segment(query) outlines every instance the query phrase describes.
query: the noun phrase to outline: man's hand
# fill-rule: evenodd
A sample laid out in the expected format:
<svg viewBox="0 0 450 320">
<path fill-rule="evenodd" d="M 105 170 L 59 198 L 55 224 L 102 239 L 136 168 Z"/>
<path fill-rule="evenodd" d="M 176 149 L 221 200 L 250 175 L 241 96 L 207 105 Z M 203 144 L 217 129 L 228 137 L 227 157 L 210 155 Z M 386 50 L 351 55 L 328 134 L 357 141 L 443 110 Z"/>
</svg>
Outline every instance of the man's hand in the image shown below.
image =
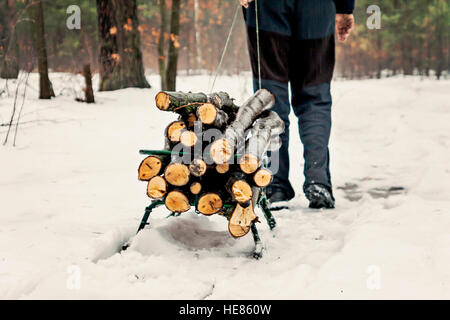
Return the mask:
<svg viewBox="0 0 450 320">
<path fill-rule="evenodd" d="M 336 14 L 335 22 L 336 28 L 336 32 L 338 36 L 338 40 L 341 42 L 345 42 L 354 26 L 354 18 L 353 14 Z M 240 0 L 243 1 L 245 0 Z"/>
<path fill-rule="evenodd" d="M 242 5 L 246 8 L 248 8 L 248 3 L 254 1 L 252 0 L 240 0 Z"/>
</svg>

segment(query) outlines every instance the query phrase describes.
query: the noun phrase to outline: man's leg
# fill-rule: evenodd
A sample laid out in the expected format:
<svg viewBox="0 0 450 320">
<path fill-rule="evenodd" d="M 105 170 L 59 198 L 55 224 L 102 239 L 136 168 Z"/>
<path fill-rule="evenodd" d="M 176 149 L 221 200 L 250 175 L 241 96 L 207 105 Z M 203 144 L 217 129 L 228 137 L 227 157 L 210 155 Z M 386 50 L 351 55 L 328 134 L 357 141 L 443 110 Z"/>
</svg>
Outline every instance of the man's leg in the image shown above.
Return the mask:
<svg viewBox="0 0 450 320">
<path fill-rule="evenodd" d="M 290 62 L 290 77 L 292 89 L 292 106 L 298 119 L 300 137 L 304 147 L 304 157 L 305 163 L 304 172 L 305 176 L 304 191 L 311 202 L 312 200 L 310 196 L 311 186 L 324 187 L 329 192 L 328 207 L 334 206 L 329 168 L 329 156 L 328 145 L 331 127 L 331 104 L 330 83 L 333 73 L 335 58 L 334 28 L 335 8 L 333 0 L 306 0 L 297 2 L 295 27 Z"/>
<path fill-rule="evenodd" d="M 276 102 L 273 110 L 277 112 L 286 125 L 286 131 L 281 135 L 282 143 L 278 157 L 272 157 L 280 159 L 278 165 L 273 163 L 271 164 L 274 168 L 278 167 L 278 171 L 275 172 L 274 180 L 268 189 L 268 195 L 271 196 L 271 191 L 278 190 L 282 191 L 279 195 L 283 194 L 284 199 L 270 199 L 277 201 L 288 200 L 294 197 L 295 193 L 289 181 L 289 155 L 288 151 L 289 143 L 289 118 L 290 108 L 288 87 L 289 77 L 288 60 L 291 42 L 291 19 L 295 1 L 291 0 L 258 0 L 258 5 L 260 49 L 262 88 L 266 88 L 275 95 Z M 255 3 L 251 2 L 248 9 L 244 9 L 244 15 L 246 22 L 248 34 L 248 45 L 254 80 L 253 82 L 255 91 L 259 89 L 258 73 L 255 8 Z"/>
</svg>

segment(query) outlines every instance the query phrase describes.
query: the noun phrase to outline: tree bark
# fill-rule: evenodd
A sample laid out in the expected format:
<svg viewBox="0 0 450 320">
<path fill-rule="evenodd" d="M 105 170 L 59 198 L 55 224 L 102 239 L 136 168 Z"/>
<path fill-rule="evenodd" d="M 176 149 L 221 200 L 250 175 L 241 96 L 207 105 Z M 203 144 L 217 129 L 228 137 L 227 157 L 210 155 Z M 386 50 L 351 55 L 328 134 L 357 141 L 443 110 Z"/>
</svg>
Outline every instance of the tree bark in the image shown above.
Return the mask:
<svg viewBox="0 0 450 320">
<path fill-rule="evenodd" d="M 215 141 L 211 146 L 210 153 L 212 159 L 217 163 L 225 163 L 232 157 L 234 149 L 236 148 L 245 141 L 245 130 L 250 127 L 255 120 L 262 112 L 271 108 L 275 102 L 274 96 L 266 89 L 259 90 L 251 97 L 238 109 L 235 120 L 231 124 L 226 130 L 223 136 Z"/>
<path fill-rule="evenodd" d="M 170 33 L 170 41 L 168 54 L 167 75 L 167 90 L 176 91 L 176 81 L 178 60 L 179 48 L 179 44 L 180 20 L 180 14 L 181 0 L 172 0 L 171 22 Z"/>
<path fill-rule="evenodd" d="M 91 69 L 89 64 L 87 64 L 86 66 L 85 64 L 83 71 L 83 75 L 85 79 L 85 82 L 86 86 L 84 90 L 85 90 L 85 102 L 88 103 L 95 103 L 95 101 L 92 84 L 92 78 Z"/>
<path fill-rule="evenodd" d="M 140 47 L 140 37 L 138 27 L 136 0 L 97 0 L 97 10 L 100 39 L 100 91 L 108 91 L 131 87 L 146 88 L 151 88 L 145 77 L 144 69 Z"/>
<path fill-rule="evenodd" d="M 16 12 L 14 4 L 14 1 L 8 0 L 0 7 L 0 17 L 3 21 L 0 30 L 0 78 L 7 79 L 17 79 L 19 72 L 19 44 L 17 38 L 17 33 L 15 29 L 13 18 Z"/>
<path fill-rule="evenodd" d="M 201 33 L 199 21 L 199 0 L 194 0 L 194 16 L 195 36 L 196 60 L 196 68 L 199 70 L 203 68 L 202 63 L 203 59 L 202 56 L 201 37 Z"/>
<path fill-rule="evenodd" d="M 166 0 L 160 0 L 160 16 L 161 22 L 160 33 L 158 43 L 158 58 L 159 70 L 161 82 L 161 90 L 167 90 L 166 64 L 165 43 L 165 37 L 167 29 L 167 25 L 166 4 Z"/>
<path fill-rule="evenodd" d="M 49 79 L 48 74 L 48 65 L 46 44 L 45 37 L 44 19 L 43 8 L 43 4 L 41 0 L 35 4 L 34 12 L 35 24 L 35 44 L 38 57 L 38 69 L 40 77 L 40 88 L 39 99 L 50 99 L 55 96 L 52 85 Z"/>
</svg>

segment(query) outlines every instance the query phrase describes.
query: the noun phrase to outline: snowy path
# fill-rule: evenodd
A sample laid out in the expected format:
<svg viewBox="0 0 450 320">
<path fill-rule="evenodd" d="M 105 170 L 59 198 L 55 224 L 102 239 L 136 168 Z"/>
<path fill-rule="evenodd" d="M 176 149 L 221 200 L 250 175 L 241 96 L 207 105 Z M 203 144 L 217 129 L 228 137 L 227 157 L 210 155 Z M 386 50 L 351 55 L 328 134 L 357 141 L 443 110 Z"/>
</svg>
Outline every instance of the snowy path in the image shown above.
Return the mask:
<svg viewBox="0 0 450 320">
<path fill-rule="evenodd" d="M 167 212 L 162 208 L 157 209 L 150 221 L 152 227 L 138 235 L 131 248 L 122 254 L 115 253 L 125 239 L 134 233 L 148 200 L 145 194 L 145 183 L 136 180 L 136 169 L 142 157 L 136 152 L 141 148 L 158 148 L 162 146 L 162 128 L 176 116 L 157 111 L 153 104 L 156 89 L 148 90 L 131 89 L 97 94 L 98 103 L 94 105 L 75 103 L 71 95 L 62 95 L 51 101 L 38 101 L 36 90 L 30 89 L 17 139 L 17 147 L 0 147 L 0 298 L 160 298 L 225 299 L 236 298 L 450 298 L 450 118 L 449 81 L 422 81 L 418 78 L 395 78 L 383 80 L 334 82 L 334 120 L 331 147 L 333 176 L 338 207 L 332 211 L 314 211 L 307 208 L 307 200 L 298 192 L 294 210 L 277 212 L 278 229 L 272 234 L 263 223 L 260 228 L 267 249 L 263 260 L 255 261 L 249 258 L 253 243 L 250 235 L 237 241 L 226 232 L 226 220 L 220 217 L 209 218 L 188 213 L 180 218 L 165 219 Z M 250 94 L 249 78 L 236 76 L 220 78 L 215 88 L 230 91 L 240 102 Z M 293 124 L 291 150 L 292 180 L 299 191 L 303 180 L 301 150 L 298 135 Z M 208 76 L 181 77 L 179 90 L 204 91 L 208 86 Z M 57 93 L 81 80 L 61 74 L 51 74 Z M 7 123 L 13 99 L 2 96 L 0 100 L 0 123 Z M 69 289 L 67 283 L 73 279 L 74 269 L 69 266 L 80 267 L 80 289 Z M 31 88 L 37 87 L 37 77 L 33 74 L 30 80 Z M 7 127 L 0 127 L 2 141 Z M 157 84 L 157 78 L 150 77 L 151 84 Z M 11 92 L 15 85 L 9 82 Z"/>
</svg>

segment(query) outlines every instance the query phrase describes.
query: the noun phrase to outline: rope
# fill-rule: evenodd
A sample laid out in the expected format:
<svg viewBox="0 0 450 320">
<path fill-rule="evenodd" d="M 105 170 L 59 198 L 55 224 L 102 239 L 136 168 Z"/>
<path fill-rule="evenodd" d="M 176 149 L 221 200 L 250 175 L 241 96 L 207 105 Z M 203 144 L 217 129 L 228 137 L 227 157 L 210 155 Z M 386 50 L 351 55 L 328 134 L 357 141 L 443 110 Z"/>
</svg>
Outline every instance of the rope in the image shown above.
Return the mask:
<svg viewBox="0 0 450 320">
<path fill-rule="evenodd" d="M 216 70 L 213 82 L 209 91 L 210 92 L 212 92 L 219 72 L 221 68 L 225 55 L 227 51 L 228 47 L 231 37 L 237 18 L 239 10 L 241 6 L 240 2 L 236 7 L 233 20 L 223 51 L 217 68 L 216 69 Z"/>
<path fill-rule="evenodd" d="M 262 86 L 261 83 L 261 68 L 260 51 L 260 47 L 259 30 L 259 26 L 258 7 L 258 0 L 255 0 L 255 5 L 256 25 L 256 31 L 257 49 L 257 53 L 258 73 L 258 80 L 259 88 L 260 90 Z"/>
<path fill-rule="evenodd" d="M 239 2 L 235 10 L 234 16 L 226 42 L 218 65 L 216 69 L 215 75 L 211 86 L 209 92 L 212 92 L 224 59 L 225 55 L 227 51 L 232 34 L 235 24 L 237 20 L 238 13 L 241 6 Z M 261 79 L 261 64 L 260 49 L 259 28 L 258 5 L 258 0 L 255 0 L 256 27 L 257 52 L 258 76 L 258 85 L 260 90 L 262 86 Z"/>
</svg>

